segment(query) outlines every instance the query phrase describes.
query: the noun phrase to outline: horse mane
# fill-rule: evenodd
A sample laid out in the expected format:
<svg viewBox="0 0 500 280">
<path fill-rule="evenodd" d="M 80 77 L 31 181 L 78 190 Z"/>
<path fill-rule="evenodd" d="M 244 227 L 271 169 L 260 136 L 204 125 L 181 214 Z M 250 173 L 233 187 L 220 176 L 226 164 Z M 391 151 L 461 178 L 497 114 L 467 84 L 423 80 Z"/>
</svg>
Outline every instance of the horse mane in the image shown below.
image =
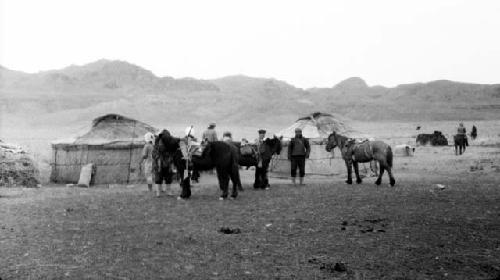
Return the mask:
<svg viewBox="0 0 500 280">
<path fill-rule="evenodd" d="M 338 142 L 340 142 L 339 144 L 341 145 L 338 145 L 342 148 L 344 147 L 347 141 L 348 137 L 344 136 L 340 134 L 336 134 L 338 135 L 337 138 L 337 139 L 341 140 Z"/>
<path fill-rule="evenodd" d="M 281 143 L 281 139 L 275 136 L 272 138 L 268 138 L 264 140 L 264 142 L 266 149 L 264 156 L 266 158 L 271 158 L 274 152 L 275 153 L 280 154 L 282 148 Z M 276 147 L 276 151 L 271 150 Z"/>
<path fill-rule="evenodd" d="M 168 134 L 162 134 L 164 135 L 160 135 L 159 139 L 162 143 L 166 150 L 166 152 L 172 153 L 176 151 L 179 147 L 180 138 L 177 138 L 172 136 Z"/>
<path fill-rule="evenodd" d="M 328 138 L 332 137 L 331 136 L 335 137 L 336 143 L 337 141 L 337 145 L 341 150 L 344 147 L 347 141 L 348 137 L 342 135 L 334 131 L 333 131 Z"/>
<path fill-rule="evenodd" d="M 276 140 L 279 140 L 276 136 L 272 138 L 266 138 L 264 141 L 265 144 L 271 145 L 275 144 Z"/>
</svg>

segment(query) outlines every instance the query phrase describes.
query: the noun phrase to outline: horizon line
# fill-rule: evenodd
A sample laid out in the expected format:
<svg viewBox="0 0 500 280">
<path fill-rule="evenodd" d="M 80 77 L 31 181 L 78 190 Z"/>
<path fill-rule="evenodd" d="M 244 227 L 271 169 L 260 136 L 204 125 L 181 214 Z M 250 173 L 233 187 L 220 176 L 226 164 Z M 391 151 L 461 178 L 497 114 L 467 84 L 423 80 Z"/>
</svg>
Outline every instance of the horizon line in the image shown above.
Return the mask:
<svg viewBox="0 0 500 280">
<path fill-rule="evenodd" d="M 332 88 L 349 79 L 356 78 L 360 79 L 370 88 L 374 87 L 395 88 L 399 86 L 415 84 L 426 84 L 434 82 L 444 81 L 456 83 L 482 85 L 500 85 L 500 83 L 484 83 L 460 81 L 442 78 L 426 81 L 419 81 L 403 83 L 400 83 L 393 86 L 387 86 L 380 84 L 376 84 L 370 85 L 366 80 L 359 76 L 351 76 L 341 80 L 338 82 L 330 86 L 322 86 L 300 87 L 288 81 L 274 77 L 253 76 L 241 73 L 235 74 L 230 74 L 213 78 L 197 78 L 192 76 L 178 77 L 167 75 L 158 75 L 154 72 L 140 65 L 125 60 L 101 58 L 87 63 L 79 64 L 72 63 L 61 68 L 39 70 L 35 72 L 31 72 L 9 68 L 4 65 L 0 64 L 0 69 L 2 68 L 11 71 L 20 72 L 24 74 L 33 75 L 41 74 L 46 72 L 61 71 L 69 67 L 84 67 L 88 65 L 102 61 L 110 63 L 116 62 L 120 62 L 129 64 L 150 72 L 157 78 L 162 78 L 169 77 L 177 80 L 186 79 L 192 79 L 204 81 L 210 81 L 233 77 L 243 77 L 257 79 L 275 80 L 286 83 L 298 89 L 306 90 L 311 89 L 317 89 Z"/>
</svg>

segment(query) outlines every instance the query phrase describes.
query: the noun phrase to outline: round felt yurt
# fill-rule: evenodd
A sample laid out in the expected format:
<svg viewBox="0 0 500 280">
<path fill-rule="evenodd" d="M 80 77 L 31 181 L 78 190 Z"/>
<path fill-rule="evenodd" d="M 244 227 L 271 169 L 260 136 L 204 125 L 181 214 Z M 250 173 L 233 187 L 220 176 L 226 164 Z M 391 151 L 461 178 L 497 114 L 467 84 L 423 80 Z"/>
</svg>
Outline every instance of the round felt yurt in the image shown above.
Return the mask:
<svg viewBox="0 0 500 280">
<path fill-rule="evenodd" d="M 144 181 L 137 167 L 141 157 L 144 144 L 144 135 L 148 132 L 155 133 L 157 129 L 145 123 L 116 114 L 109 114 L 97 118 L 93 120 L 91 129 L 82 135 L 74 138 L 52 142 L 52 150 L 53 154 L 52 161 L 51 181 L 58 183 L 76 183 L 79 179 L 81 168 L 90 163 L 94 164 L 95 170 L 92 182 L 95 184 L 112 184 L 135 183 Z"/>
<path fill-rule="evenodd" d="M 306 162 L 306 176 L 311 175 L 322 175 L 327 176 L 345 174 L 346 170 L 345 164 L 341 157 L 340 152 L 337 148 L 331 153 L 326 152 L 326 144 L 329 134 L 334 131 L 340 134 L 355 138 L 361 138 L 365 136 L 349 127 L 347 119 L 337 115 L 317 112 L 307 116 L 302 117 L 297 120 L 290 126 L 278 132 L 276 135 L 283 137 L 283 148 L 281 154 L 274 156 L 270 165 L 270 172 L 271 176 L 280 177 L 290 177 L 290 162 L 288 159 L 288 141 L 295 136 L 295 129 L 300 127 L 303 136 L 309 140 L 311 150 L 309 158 Z"/>
</svg>

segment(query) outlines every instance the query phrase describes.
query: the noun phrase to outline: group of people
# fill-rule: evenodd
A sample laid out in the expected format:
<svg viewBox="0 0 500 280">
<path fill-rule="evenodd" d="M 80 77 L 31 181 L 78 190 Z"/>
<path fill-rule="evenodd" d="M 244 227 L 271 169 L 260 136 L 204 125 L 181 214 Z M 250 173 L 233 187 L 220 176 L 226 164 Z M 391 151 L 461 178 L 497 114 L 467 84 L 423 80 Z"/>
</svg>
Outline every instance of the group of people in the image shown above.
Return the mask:
<svg viewBox="0 0 500 280">
<path fill-rule="evenodd" d="M 139 163 L 139 169 L 142 169 L 145 175 L 149 191 L 153 191 L 153 182 L 155 185 L 156 196 L 159 197 L 161 193 L 165 192 L 169 195 L 173 195 L 171 187 L 172 180 L 172 176 L 168 177 L 161 175 L 165 173 L 161 171 L 161 163 L 158 163 L 154 157 L 155 135 L 148 132 L 144 137 L 146 143 L 143 149 L 141 159 Z M 311 151 L 308 139 L 303 136 L 301 128 L 295 128 L 295 136 L 290 141 L 288 147 L 288 158 L 291 164 L 290 176 L 293 184 L 297 184 L 296 178 L 298 169 L 299 180 L 298 184 L 304 184 L 306 158 L 308 159 Z M 256 182 L 263 182 L 262 188 L 269 189 L 268 173 L 269 163 L 261 159 L 264 152 L 264 143 L 267 131 L 264 129 L 258 129 L 258 136 L 252 144 L 244 138 L 241 141 L 241 147 L 251 146 L 257 161 L 255 172 Z M 193 126 L 191 126 L 186 129 L 184 138 L 182 138 L 179 144 L 182 154 L 186 159 L 190 156 L 189 151 L 189 146 L 196 142 Z M 207 128 L 202 134 L 202 141 L 207 143 L 212 142 L 219 141 L 216 130 L 216 123 L 210 123 Z M 233 141 L 231 132 L 223 132 L 222 141 L 232 143 Z M 163 182 L 165 182 L 165 188 L 161 187 Z"/>
</svg>

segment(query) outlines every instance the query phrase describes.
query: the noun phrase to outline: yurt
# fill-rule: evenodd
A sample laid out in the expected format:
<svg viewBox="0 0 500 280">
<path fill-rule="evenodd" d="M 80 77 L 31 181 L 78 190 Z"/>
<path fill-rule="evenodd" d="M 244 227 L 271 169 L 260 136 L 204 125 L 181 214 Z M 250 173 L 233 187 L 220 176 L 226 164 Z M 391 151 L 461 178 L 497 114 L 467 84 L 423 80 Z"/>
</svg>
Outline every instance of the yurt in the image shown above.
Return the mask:
<svg viewBox="0 0 500 280">
<path fill-rule="evenodd" d="M 331 153 L 326 152 L 326 144 L 329 134 L 334 131 L 347 136 L 355 138 L 361 138 L 365 136 L 354 130 L 348 125 L 348 121 L 344 118 L 340 116 L 331 114 L 317 112 L 307 116 L 302 117 L 297 120 L 290 126 L 278 132 L 276 136 L 283 136 L 283 149 L 280 155 L 274 156 L 270 165 L 270 170 L 271 176 L 280 177 L 290 177 L 290 162 L 287 157 L 288 145 L 289 140 L 295 136 L 295 129 L 300 128 L 304 137 L 308 138 L 311 148 L 310 156 L 306 163 L 306 176 L 311 175 L 320 175 L 328 176 L 342 174 L 346 173 L 345 164 L 341 157 L 340 152 L 337 148 Z"/>
<path fill-rule="evenodd" d="M 142 153 L 142 149 L 145 143 L 144 136 L 147 132 L 156 133 L 157 129 L 145 123 L 123 116 L 115 114 L 109 114 L 94 119 L 90 130 L 82 135 L 71 139 L 56 141 L 52 142 L 52 162 L 51 181 L 58 183 L 76 183 L 79 179 L 81 167 L 90 163 L 94 164 L 95 170 L 92 181 L 95 184 L 121 184 L 141 182 L 144 178 L 139 173 L 137 167 Z"/>
</svg>

